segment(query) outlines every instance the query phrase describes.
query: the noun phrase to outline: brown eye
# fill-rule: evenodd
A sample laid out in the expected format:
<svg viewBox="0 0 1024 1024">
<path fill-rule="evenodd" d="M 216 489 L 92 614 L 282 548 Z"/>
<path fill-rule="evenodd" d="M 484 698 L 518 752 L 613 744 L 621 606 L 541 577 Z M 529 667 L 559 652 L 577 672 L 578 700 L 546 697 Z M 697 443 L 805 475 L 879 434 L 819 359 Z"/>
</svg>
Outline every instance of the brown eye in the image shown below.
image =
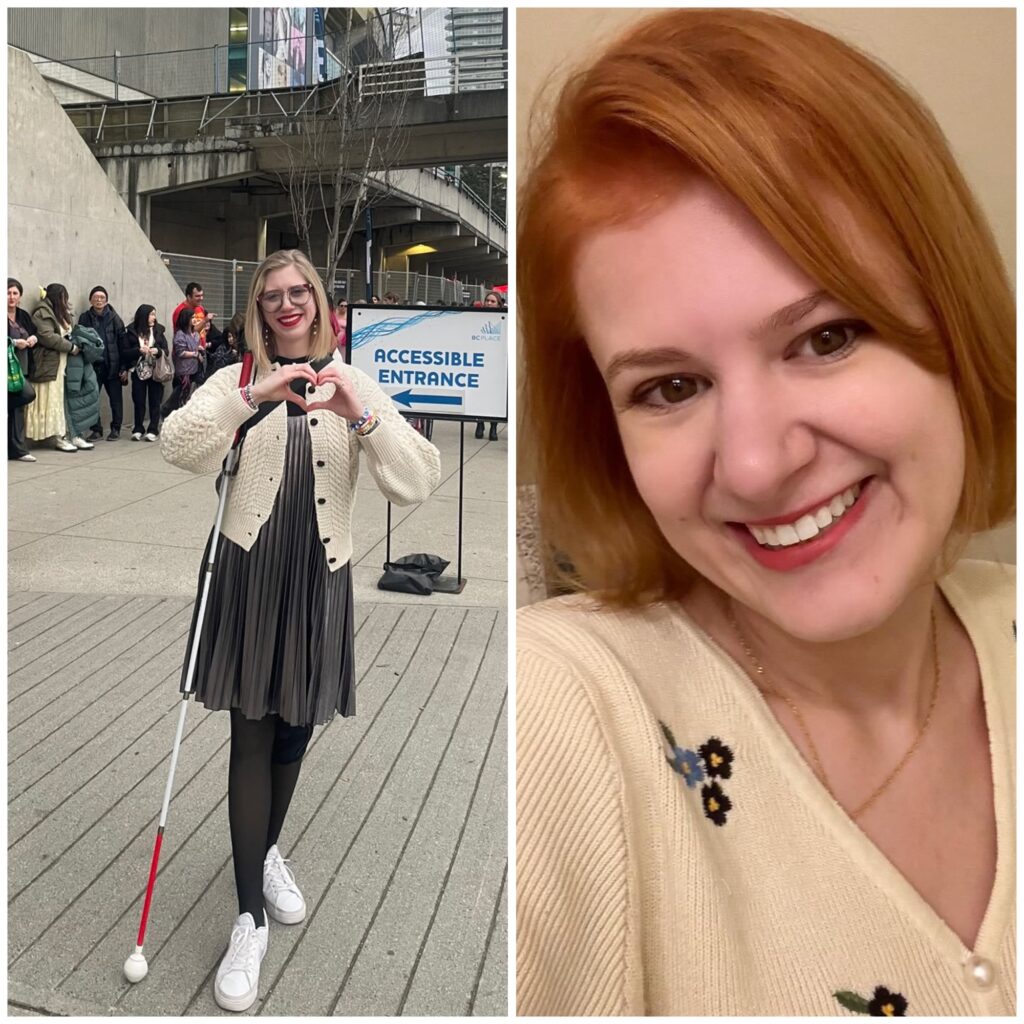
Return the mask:
<svg viewBox="0 0 1024 1024">
<path fill-rule="evenodd" d="M 685 401 L 695 396 L 698 392 L 697 382 L 693 379 L 688 377 L 673 377 L 660 382 L 654 389 L 655 394 L 666 403 L 674 404 Z"/>
<path fill-rule="evenodd" d="M 848 330 L 844 327 L 832 326 L 818 330 L 809 336 L 809 340 L 812 350 L 818 355 L 830 355 L 840 350 L 848 342 Z"/>
</svg>

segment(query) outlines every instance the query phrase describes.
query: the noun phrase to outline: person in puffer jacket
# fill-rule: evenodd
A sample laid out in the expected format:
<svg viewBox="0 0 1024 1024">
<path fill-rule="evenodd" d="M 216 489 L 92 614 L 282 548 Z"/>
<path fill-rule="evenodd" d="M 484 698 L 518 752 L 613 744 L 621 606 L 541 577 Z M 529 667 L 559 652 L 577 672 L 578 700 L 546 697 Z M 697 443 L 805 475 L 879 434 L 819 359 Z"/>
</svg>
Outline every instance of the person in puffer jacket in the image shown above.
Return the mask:
<svg viewBox="0 0 1024 1024">
<path fill-rule="evenodd" d="M 72 329 L 71 338 L 80 352 L 68 356 L 65 375 L 66 411 L 74 436 L 82 436 L 99 417 L 100 397 L 99 385 L 94 366 L 104 358 L 104 343 L 96 331 L 88 327 L 77 325 Z"/>
</svg>

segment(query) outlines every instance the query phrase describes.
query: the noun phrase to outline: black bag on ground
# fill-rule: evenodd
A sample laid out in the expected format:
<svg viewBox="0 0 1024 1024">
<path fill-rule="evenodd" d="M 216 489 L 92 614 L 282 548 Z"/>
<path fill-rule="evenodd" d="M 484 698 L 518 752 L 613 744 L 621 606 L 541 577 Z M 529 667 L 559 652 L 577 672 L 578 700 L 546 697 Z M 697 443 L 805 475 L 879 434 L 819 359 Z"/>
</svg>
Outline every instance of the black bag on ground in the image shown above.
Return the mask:
<svg viewBox="0 0 1024 1024">
<path fill-rule="evenodd" d="M 436 580 L 450 563 L 438 555 L 419 553 L 400 557 L 393 561 L 384 563 L 384 572 L 378 583 L 378 589 L 418 595 L 428 595 L 434 592 Z"/>
</svg>

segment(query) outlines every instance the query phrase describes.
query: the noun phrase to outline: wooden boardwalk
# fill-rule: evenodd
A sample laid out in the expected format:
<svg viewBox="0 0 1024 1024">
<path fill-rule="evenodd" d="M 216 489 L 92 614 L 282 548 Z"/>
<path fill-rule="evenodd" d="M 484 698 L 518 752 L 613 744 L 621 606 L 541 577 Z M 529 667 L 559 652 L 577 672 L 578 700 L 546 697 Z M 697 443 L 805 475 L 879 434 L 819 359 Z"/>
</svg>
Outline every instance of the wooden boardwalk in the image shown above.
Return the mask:
<svg viewBox="0 0 1024 1024">
<path fill-rule="evenodd" d="M 136 987 L 125 983 L 120 966 L 133 947 L 180 701 L 177 686 L 191 610 L 189 599 L 16 592 L 9 597 L 8 810 L 8 1012 L 15 1014 L 178 1016 L 221 1014 L 212 999 L 212 979 L 236 912 L 226 808 L 228 717 L 190 705 L 146 941 L 149 976 Z M 296 927 L 272 924 L 254 1013 L 274 1015 L 507 1015 L 507 618 L 503 609 L 446 607 L 433 601 L 423 605 L 365 604 L 356 607 L 357 716 L 315 731 L 281 841 L 308 902 L 307 920 Z"/>
</svg>

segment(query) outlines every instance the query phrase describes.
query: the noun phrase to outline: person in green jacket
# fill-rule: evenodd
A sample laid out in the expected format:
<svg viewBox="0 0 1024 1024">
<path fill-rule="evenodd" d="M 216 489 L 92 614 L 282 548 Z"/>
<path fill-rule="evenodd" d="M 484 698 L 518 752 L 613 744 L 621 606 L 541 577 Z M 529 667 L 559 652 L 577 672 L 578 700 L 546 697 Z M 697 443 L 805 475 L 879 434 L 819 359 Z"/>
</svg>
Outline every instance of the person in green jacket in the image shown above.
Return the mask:
<svg viewBox="0 0 1024 1024">
<path fill-rule="evenodd" d="M 65 375 L 65 394 L 68 413 L 72 427 L 73 436 L 81 436 L 99 419 L 100 399 L 100 387 L 95 368 L 104 359 L 104 341 L 94 329 L 80 324 L 72 328 L 71 339 L 80 352 L 68 356 Z"/>
<path fill-rule="evenodd" d="M 67 452 L 95 447 L 76 434 L 66 415 L 64 381 L 68 356 L 79 352 L 78 347 L 71 341 L 72 307 L 66 287 L 59 283 L 52 283 L 42 290 L 40 303 L 32 315 L 38 341 L 32 352 L 29 377 L 36 389 L 36 400 L 26 409 L 25 424 L 27 438 L 40 441 L 55 437 L 57 450 Z"/>
</svg>

